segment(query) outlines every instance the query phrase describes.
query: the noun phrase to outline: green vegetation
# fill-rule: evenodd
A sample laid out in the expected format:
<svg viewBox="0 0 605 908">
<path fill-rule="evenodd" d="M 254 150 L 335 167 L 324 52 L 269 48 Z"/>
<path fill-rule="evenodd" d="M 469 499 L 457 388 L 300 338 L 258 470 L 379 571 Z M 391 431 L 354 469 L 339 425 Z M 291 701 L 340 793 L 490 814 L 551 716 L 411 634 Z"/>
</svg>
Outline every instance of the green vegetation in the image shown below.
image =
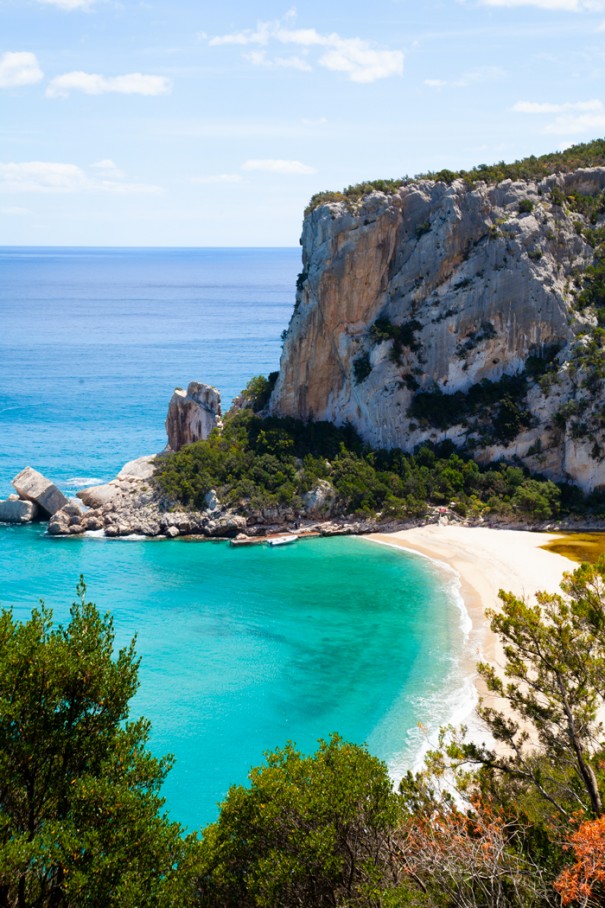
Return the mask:
<svg viewBox="0 0 605 908">
<path fill-rule="evenodd" d="M 10 611 L 0 613 L 0 905 L 10 908 L 88 908 L 147 908 L 172 905 L 174 869 L 189 847 L 181 837 L 181 829 L 160 813 L 164 803 L 157 792 L 171 765 L 170 758 L 155 759 L 147 749 L 150 727 L 144 719 L 129 721 L 129 701 L 137 689 L 138 662 L 132 644 L 113 657 L 113 623 L 86 600 L 83 581 L 67 627 L 54 627 L 51 611 L 42 604 L 25 624 L 17 622 Z"/>
<path fill-rule="evenodd" d="M 355 382 L 357 384 L 361 384 L 371 374 L 372 368 L 369 355 L 366 351 L 353 361 L 353 370 Z"/>
<path fill-rule="evenodd" d="M 442 429 L 461 424 L 476 432 L 482 432 L 482 440 L 506 442 L 516 437 L 522 429 L 530 425 L 530 416 L 525 404 L 528 387 L 526 372 L 516 375 L 506 375 L 494 382 L 485 379 L 469 388 L 466 392 L 459 391 L 452 394 L 446 394 L 437 387 L 432 391 L 416 393 L 409 408 L 408 415 L 422 424 Z"/>
<path fill-rule="evenodd" d="M 389 838 L 397 823 L 398 803 L 384 765 L 363 748 L 342 742 L 336 735 L 328 742 L 322 742 L 315 756 L 303 756 L 290 745 L 267 756 L 267 765 L 251 770 L 249 787 L 233 786 L 221 807 L 220 819 L 203 832 L 197 905 L 201 908 L 253 908 L 260 905 L 287 908 L 346 905 L 373 908 L 394 877 L 389 864 Z"/>
<path fill-rule="evenodd" d="M 245 389 L 242 391 L 241 396 L 245 406 L 249 407 L 255 412 L 261 411 L 268 403 L 279 374 L 279 371 L 271 372 L 268 377 L 261 375 L 254 376 L 248 383 Z M 282 335 L 282 340 L 286 339 Z"/>
<path fill-rule="evenodd" d="M 416 333 L 421 329 L 421 325 L 415 318 L 400 325 L 395 325 L 385 318 L 378 318 L 370 328 L 370 339 L 375 345 L 392 340 L 393 344 L 390 357 L 393 362 L 400 364 L 403 353 L 406 348 L 412 351 L 417 351 L 420 346 L 416 338 Z"/>
<path fill-rule="evenodd" d="M 450 184 L 457 179 L 463 179 L 467 185 L 471 186 L 478 182 L 495 184 L 507 179 L 538 181 L 554 173 L 569 172 L 582 167 L 605 166 L 605 139 L 598 139 L 591 142 L 575 145 L 561 152 L 555 152 L 537 157 L 533 156 L 508 164 L 501 162 L 491 165 L 482 164 L 470 170 L 451 171 L 446 169 L 416 176 L 414 180 L 427 179 L 444 182 Z M 369 181 L 349 186 L 341 192 L 321 192 L 314 195 L 311 199 L 304 214 L 309 213 L 321 205 L 330 202 L 344 202 L 353 207 L 366 195 L 373 191 L 393 193 L 411 181 L 407 176 L 401 179 Z"/>
<path fill-rule="evenodd" d="M 335 490 L 335 500 L 330 506 L 330 514 L 370 517 L 379 513 L 384 519 L 424 516 L 428 505 L 450 505 L 463 515 L 490 513 L 525 520 L 547 520 L 559 512 L 560 490 L 552 483 L 530 478 L 524 469 L 503 464 L 482 468 L 468 457 L 455 452 L 452 445 L 435 450 L 425 445 L 412 455 L 398 451 L 374 451 L 364 445 L 350 427 L 338 428 L 329 423 L 305 423 L 289 418 L 261 418 L 246 409 L 228 418 L 222 433 L 213 433 L 208 440 L 190 445 L 161 459 L 154 481 L 169 499 L 189 508 L 203 509 L 206 492 L 215 488 L 222 503 L 249 513 L 277 507 L 286 507 L 303 514 L 303 495 L 317 486 L 319 480 L 328 480 Z M 501 417 L 502 425 L 514 417 L 505 412 Z"/>
<path fill-rule="evenodd" d="M 559 594 L 539 592 L 535 606 L 509 592 L 500 592 L 501 610 L 488 612 L 492 629 L 503 644 L 504 664 L 477 666 L 494 700 L 478 709 L 497 747 L 467 741 L 465 729 L 443 729 L 438 748 L 428 754 L 422 772 L 408 772 L 395 793 L 385 765 L 362 747 L 344 742 L 334 733 L 311 757 L 299 753 L 291 742 L 266 756 L 265 764 L 250 770 L 248 786 L 232 786 L 216 819 L 197 837 L 182 838 L 180 828 L 160 814 L 163 804 L 157 791 L 170 765 L 146 751 L 150 725 L 144 720 L 128 721 L 128 701 L 136 689 L 138 665 L 132 644 L 115 655 L 112 621 L 86 600 L 83 581 L 67 627 L 54 626 L 51 613 L 43 605 L 21 624 L 7 611 L 0 613 L 0 905 L 7 908 L 417 908 L 554 908 L 559 905 L 600 906 L 605 896 L 605 747 L 599 715 L 605 704 L 605 556 L 564 576 Z"/>
</svg>

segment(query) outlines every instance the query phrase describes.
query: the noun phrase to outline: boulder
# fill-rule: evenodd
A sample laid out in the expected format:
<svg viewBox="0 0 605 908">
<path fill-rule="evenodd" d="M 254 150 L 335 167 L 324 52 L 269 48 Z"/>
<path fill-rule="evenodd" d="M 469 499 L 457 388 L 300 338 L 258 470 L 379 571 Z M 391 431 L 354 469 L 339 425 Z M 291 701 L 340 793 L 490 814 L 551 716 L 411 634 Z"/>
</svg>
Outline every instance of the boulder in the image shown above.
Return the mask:
<svg viewBox="0 0 605 908">
<path fill-rule="evenodd" d="M 119 495 L 120 491 L 119 487 L 112 482 L 107 484 L 90 487 L 82 490 L 77 493 L 77 497 L 86 505 L 92 508 L 98 508 L 103 507 L 111 503 Z"/>
<path fill-rule="evenodd" d="M 49 518 L 63 507 L 68 504 L 68 498 L 58 489 L 56 485 L 37 471 L 29 467 L 27 467 L 12 480 L 12 484 L 22 499 L 36 503 L 39 507 L 42 517 Z"/>
<path fill-rule="evenodd" d="M 27 523 L 32 521 L 36 518 L 38 511 L 37 505 L 34 502 L 21 500 L 16 497 L 5 500 L 0 500 L 0 522 L 13 523 Z"/>
<path fill-rule="evenodd" d="M 214 387 L 196 382 L 190 382 L 186 392 L 178 387 L 174 392 L 169 405 L 165 426 L 168 437 L 168 445 L 171 450 L 176 452 L 185 445 L 207 438 L 213 429 L 222 427 L 220 392 Z"/>
<path fill-rule="evenodd" d="M 328 514 L 335 499 L 335 491 L 332 485 L 326 480 L 320 479 L 316 486 L 302 496 L 304 507 L 307 513 L 311 515 Z"/>
<path fill-rule="evenodd" d="M 204 499 L 204 509 L 208 511 L 212 512 L 216 511 L 219 507 L 219 502 L 216 491 L 212 489 L 205 494 Z"/>
<path fill-rule="evenodd" d="M 129 462 L 122 468 L 118 474 L 117 479 L 130 479 L 143 481 L 151 479 L 154 473 L 156 459 L 157 455 L 146 455 Z"/>
<path fill-rule="evenodd" d="M 212 521 L 208 524 L 206 532 L 209 536 L 214 537 L 234 538 L 247 527 L 247 518 L 236 515 L 225 515 L 217 520 Z"/>
<path fill-rule="evenodd" d="M 70 530 L 70 517 L 62 510 L 55 513 L 50 519 L 48 527 L 48 533 L 51 535 L 67 535 Z"/>
</svg>

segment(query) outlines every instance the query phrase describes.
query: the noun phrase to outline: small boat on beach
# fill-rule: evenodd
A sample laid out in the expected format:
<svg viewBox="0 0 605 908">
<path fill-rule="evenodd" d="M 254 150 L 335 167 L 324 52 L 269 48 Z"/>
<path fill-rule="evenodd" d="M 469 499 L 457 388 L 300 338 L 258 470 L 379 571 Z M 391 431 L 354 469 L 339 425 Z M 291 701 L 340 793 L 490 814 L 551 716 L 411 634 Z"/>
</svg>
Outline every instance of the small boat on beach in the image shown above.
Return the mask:
<svg viewBox="0 0 605 908">
<path fill-rule="evenodd" d="M 283 545 L 292 544 L 298 540 L 298 535 L 283 535 L 270 538 L 266 540 L 267 544 L 274 547 Z"/>
<path fill-rule="evenodd" d="M 236 538 L 230 540 L 230 545 L 234 547 L 243 546 L 250 546 L 259 545 L 265 542 L 265 537 L 246 537 L 244 538 Z"/>
</svg>

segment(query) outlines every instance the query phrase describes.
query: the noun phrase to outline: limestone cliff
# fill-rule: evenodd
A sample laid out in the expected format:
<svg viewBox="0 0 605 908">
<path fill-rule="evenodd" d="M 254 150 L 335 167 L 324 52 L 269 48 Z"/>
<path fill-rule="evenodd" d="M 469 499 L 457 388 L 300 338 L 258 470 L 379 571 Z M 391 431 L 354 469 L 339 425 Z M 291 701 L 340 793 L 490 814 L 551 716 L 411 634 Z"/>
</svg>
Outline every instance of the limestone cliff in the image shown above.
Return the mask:
<svg viewBox="0 0 605 908">
<path fill-rule="evenodd" d="M 565 200 L 586 196 L 605 198 L 605 166 L 549 176 L 537 182 L 507 180 L 496 185 L 418 180 L 387 193 L 373 191 L 355 204 L 345 201 L 322 204 L 306 216 L 302 233 L 303 261 L 295 307 L 284 345 L 279 374 L 268 411 L 307 420 L 349 421 L 372 446 L 412 450 L 422 442 L 449 440 L 472 451 L 477 460 L 517 459 L 550 478 L 574 481 L 586 490 L 605 485 L 602 346 L 595 338 L 595 311 L 577 306 L 586 270 L 596 259 L 589 231 L 605 221 L 605 201 L 590 212 Z"/>
</svg>

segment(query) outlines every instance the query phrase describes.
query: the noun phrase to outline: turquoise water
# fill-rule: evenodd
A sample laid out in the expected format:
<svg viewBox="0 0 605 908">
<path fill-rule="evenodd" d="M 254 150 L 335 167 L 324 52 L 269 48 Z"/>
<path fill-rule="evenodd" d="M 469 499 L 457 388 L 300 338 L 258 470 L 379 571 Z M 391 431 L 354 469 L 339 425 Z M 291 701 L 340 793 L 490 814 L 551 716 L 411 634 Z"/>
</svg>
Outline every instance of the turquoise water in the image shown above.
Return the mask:
<svg viewBox="0 0 605 908">
<path fill-rule="evenodd" d="M 361 539 L 312 540 L 289 547 L 236 549 L 220 542 L 48 537 L 43 526 L 0 528 L 0 601 L 24 618 L 42 595 L 59 620 L 66 620 L 79 574 L 85 574 L 90 599 L 114 615 L 118 644 L 135 636 L 142 660 L 141 685 L 132 709 L 153 721 L 153 750 L 174 753 L 177 761 L 164 790 L 171 816 L 193 829 L 216 817 L 216 805 L 232 783 L 244 782 L 249 768 L 262 760 L 263 752 L 293 739 L 303 750 L 314 750 L 317 739 L 336 731 L 386 759 L 395 778 L 412 764 L 424 740 L 418 722 L 433 730 L 448 719 L 462 692 L 459 655 L 463 644 L 459 612 L 447 578 L 429 562 Z M 44 470 L 69 491 L 79 477 L 110 478 L 124 461 L 164 445 L 163 421 L 172 386 L 194 379 L 215 381 L 232 397 L 253 374 L 278 367 L 280 334 L 290 315 L 299 251 L 291 250 L 0 250 L 6 280 L 0 290 L 0 480 L 7 495 L 10 478 L 27 463 Z"/>
<path fill-rule="evenodd" d="M 164 790 L 171 814 L 192 828 L 215 818 L 215 806 L 233 782 L 244 781 L 248 769 L 262 760 L 263 752 L 292 739 L 304 750 L 314 750 L 316 740 L 337 731 L 350 741 L 365 742 L 394 768 L 410 765 L 419 746 L 418 721 L 434 729 L 449 716 L 442 690 L 456 683 L 456 665 L 451 656 L 460 648 L 461 636 L 452 603 L 430 563 L 360 539 L 310 540 L 290 547 L 235 549 L 226 544 L 196 541 L 109 540 L 98 538 L 50 539 L 37 527 L 0 531 L 0 584 L 3 605 L 13 605 L 16 615 L 25 617 L 41 592 L 58 619 L 66 621 L 77 574 L 85 573 L 90 598 L 114 616 L 118 643 L 123 644 L 138 634 L 138 652 L 142 655 L 141 686 L 132 710 L 153 719 L 153 746 L 157 753 L 173 752 L 178 759 Z"/>
</svg>

